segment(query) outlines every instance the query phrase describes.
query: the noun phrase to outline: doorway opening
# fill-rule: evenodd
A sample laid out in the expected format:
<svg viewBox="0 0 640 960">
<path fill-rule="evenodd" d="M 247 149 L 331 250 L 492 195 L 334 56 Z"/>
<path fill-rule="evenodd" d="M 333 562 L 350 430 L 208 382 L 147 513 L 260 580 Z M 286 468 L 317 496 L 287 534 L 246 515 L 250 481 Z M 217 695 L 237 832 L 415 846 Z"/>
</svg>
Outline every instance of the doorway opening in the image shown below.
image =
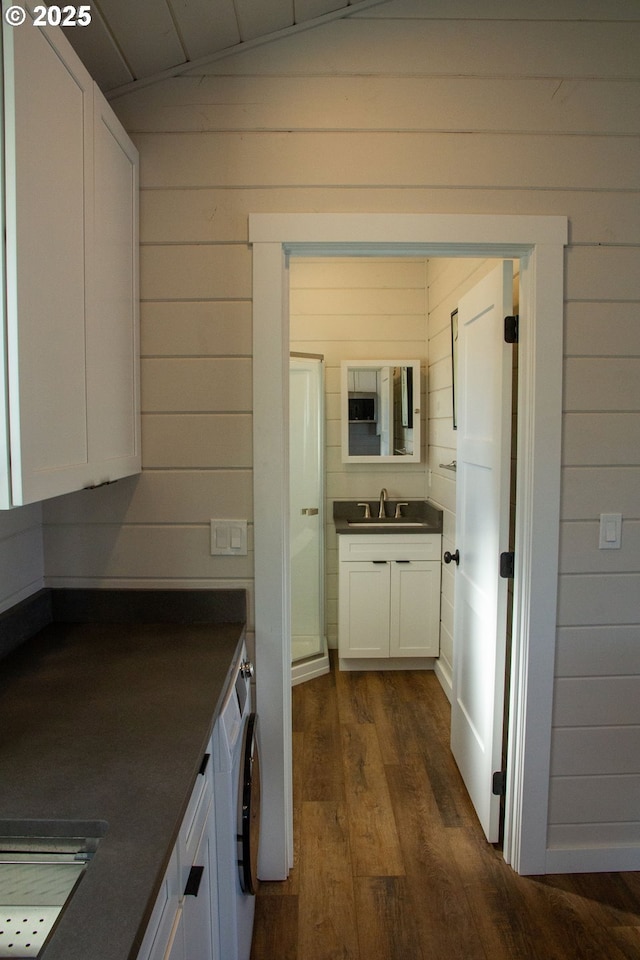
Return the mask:
<svg viewBox="0 0 640 960">
<path fill-rule="evenodd" d="M 428 610 L 435 610 L 434 640 L 428 657 L 338 661 L 341 669 L 434 669 L 453 708 L 456 736 L 454 751 L 476 803 L 492 815 L 482 820 L 491 842 L 499 840 L 500 801 L 492 794 L 492 773 L 506 769 L 502 755 L 502 735 L 507 733 L 508 705 L 504 694 L 507 628 L 508 581 L 498 580 L 498 551 L 509 551 L 509 502 L 514 488 L 506 475 L 515 463 L 515 445 L 512 441 L 512 390 L 514 346 L 503 343 L 502 317 L 515 311 L 519 277 L 517 263 L 488 258 L 353 257 L 291 257 L 289 262 L 290 342 L 292 349 L 321 352 L 325 360 L 325 524 L 326 530 L 325 613 L 330 647 L 338 647 L 339 562 L 332 506 L 338 501 L 374 501 L 383 487 L 392 500 L 428 500 L 443 511 L 445 539 L 440 556 L 461 555 L 461 563 L 442 566 L 442 601 L 439 572 L 434 597 L 429 589 Z M 488 415 L 505 421 L 494 429 L 505 465 L 487 489 L 488 466 L 476 464 L 472 488 L 482 480 L 481 504 L 473 503 L 475 544 L 464 544 L 462 535 L 456 539 L 456 478 L 457 442 L 468 422 L 465 383 L 457 383 L 462 427 L 453 419 L 454 357 L 451 317 L 470 297 L 482 296 L 478 352 L 471 384 L 477 393 L 471 405 L 476 417 L 493 397 L 494 362 L 504 369 L 499 405 L 490 404 Z M 379 444 L 384 433 L 385 371 L 399 364 L 399 357 L 412 357 L 419 375 L 420 454 L 417 458 L 368 456 L 364 462 L 345 456 L 344 429 L 364 426 Z M 295 656 L 301 615 L 312 616 L 316 599 L 314 575 L 301 578 L 295 531 L 302 525 L 308 538 L 312 522 L 292 513 L 292 646 Z M 482 595 L 482 610 L 476 600 L 473 624 L 482 623 L 482 633 L 454 641 L 457 650 L 464 650 L 464 660 L 454 672 L 453 608 L 457 582 L 470 579 Z M 354 423 L 344 400 L 344 366 L 347 362 L 361 378 L 349 387 L 371 398 L 372 416 Z M 292 433 L 290 444 L 292 501 L 299 499 L 306 482 L 302 461 L 304 446 Z M 485 294 L 473 294 L 479 283 L 498 270 L 501 305 L 495 319 L 486 312 Z M 290 397 L 290 421 L 304 415 L 304 397 L 292 382 Z M 405 616 L 400 623 L 403 644 L 408 641 L 416 619 Z M 485 576 L 480 580 L 471 572 L 471 556 L 480 557 Z M 472 716 L 469 741 L 466 724 L 460 722 L 459 711 Z M 493 498 L 504 501 L 504 507 L 487 499 L 496 482 L 500 485 Z M 460 331 L 465 344 L 472 326 L 464 321 Z M 460 489 L 462 505 L 473 494 Z M 340 656 L 349 658 L 343 635 Z M 378 591 L 375 586 L 366 605 L 369 609 Z M 491 604 L 499 621 L 492 625 Z M 463 468 L 461 487 L 469 481 Z M 476 755 L 475 742 L 481 743 L 481 755 Z M 373 634 L 365 627 L 365 644 Z M 413 584 L 420 579 L 415 568 Z M 500 594 L 501 614 L 496 609 Z"/>
<path fill-rule="evenodd" d="M 567 240 L 566 217 L 296 214 L 292 215 L 256 215 L 249 218 L 254 260 L 254 485 L 256 649 L 258 706 L 263 716 L 264 808 L 268 839 L 260 853 L 260 874 L 263 879 L 284 879 L 293 860 L 291 800 L 290 656 L 288 518 L 281 508 L 288 489 L 288 412 L 288 256 L 384 255 L 405 256 L 497 257 L 521 260 L 521 320 L 518 457 L 518 509 L 514 590 L 514 639 L 511 675 L 511 714 L 504 857 L 520 873 L 546 872 L 546 832 L 557 583 L 562 367 L 563 246 Z"/>
</svg>

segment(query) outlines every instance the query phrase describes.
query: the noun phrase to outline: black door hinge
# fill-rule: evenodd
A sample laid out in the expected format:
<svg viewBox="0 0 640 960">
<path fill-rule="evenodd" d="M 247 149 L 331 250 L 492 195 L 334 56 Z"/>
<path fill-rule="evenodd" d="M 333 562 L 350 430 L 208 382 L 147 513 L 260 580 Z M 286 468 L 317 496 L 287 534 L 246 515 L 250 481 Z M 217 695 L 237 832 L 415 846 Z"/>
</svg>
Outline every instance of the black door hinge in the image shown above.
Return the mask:
<svg viewBox="0 0 640 960">
<path fill-rule="evenodd" d="M 514 315 L 504 317 L 504 338 L 506 343 L 513 344 L 519 342 L 519 315 Z"/>
<path fill-rule="evenodd" d="M 500 565 L 499 569 L 500 577 L 506 579 L 514 579 L 515 559 L 514 552 L 504 552 L 500 554 Z"/>
<path fill-rule="evenodd" d="M 504 796 L 506 792 L 506 771 L 502 770 L 503 771 L 497 771 L 493 773 L 492 782 L 492 793 L 496 796 Z"/>
</svg>

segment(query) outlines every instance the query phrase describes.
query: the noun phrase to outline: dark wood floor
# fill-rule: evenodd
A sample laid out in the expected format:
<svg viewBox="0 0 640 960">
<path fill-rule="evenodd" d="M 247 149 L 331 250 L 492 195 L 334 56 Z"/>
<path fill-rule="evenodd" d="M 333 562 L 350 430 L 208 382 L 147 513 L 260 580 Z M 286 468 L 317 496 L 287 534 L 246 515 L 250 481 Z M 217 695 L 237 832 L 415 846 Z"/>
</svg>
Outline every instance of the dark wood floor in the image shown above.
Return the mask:
<svg viewBox="0 0 640 960">
<path fill-rule="evenodd" d="M 449 705 L 433 673 L 344 673 L 334 672 L 293 688 L 295 865 L 287 882 L 260 884 L 257 900 L 252 960 L 640 960 L 640 873 L 618 873 L 522 878 L 505 865 L 499 850 L 485 842 L 448 747 Z"/>
</svg>

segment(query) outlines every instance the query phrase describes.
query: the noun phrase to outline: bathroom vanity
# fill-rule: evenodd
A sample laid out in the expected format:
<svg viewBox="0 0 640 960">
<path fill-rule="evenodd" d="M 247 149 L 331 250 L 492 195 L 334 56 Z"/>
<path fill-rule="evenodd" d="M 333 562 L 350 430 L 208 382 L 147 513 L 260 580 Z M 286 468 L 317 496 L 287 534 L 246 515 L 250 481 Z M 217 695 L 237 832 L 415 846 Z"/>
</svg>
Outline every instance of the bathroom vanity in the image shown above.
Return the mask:
<svg viewBox="0 0 640 960">
<path fill-rule="evenodd" d="M 426 501 L 402 501 L 399 511 L 397 502 L 386 502 L 382 518 L 377 503 L 368 504 L 368 510 L 362 502 L 334 503 L 334 515 L 339 545 L 339 590 L 338 623 L 340 669 L 418 668 L 426 666 L 425 658 L 438 657 L 439 648 L 442 513 Z"/>
</svg>

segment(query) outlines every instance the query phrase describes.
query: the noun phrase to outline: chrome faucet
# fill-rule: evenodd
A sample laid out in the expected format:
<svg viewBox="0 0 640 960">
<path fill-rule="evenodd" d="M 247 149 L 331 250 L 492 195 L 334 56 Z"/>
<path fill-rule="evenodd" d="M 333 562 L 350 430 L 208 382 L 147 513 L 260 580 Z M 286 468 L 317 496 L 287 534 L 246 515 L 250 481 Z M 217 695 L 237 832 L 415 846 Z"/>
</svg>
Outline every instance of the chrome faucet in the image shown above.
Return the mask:
<svg viewBox="0 0 640 960">
<path fill-rule="evenodd" d="M 380 494 L 379 507 L 379 511 L 378 518 L 385 518 L 385 503 L 387 499 L 388 495 L 386 488 L 382 488 Z"/>
</svg>

